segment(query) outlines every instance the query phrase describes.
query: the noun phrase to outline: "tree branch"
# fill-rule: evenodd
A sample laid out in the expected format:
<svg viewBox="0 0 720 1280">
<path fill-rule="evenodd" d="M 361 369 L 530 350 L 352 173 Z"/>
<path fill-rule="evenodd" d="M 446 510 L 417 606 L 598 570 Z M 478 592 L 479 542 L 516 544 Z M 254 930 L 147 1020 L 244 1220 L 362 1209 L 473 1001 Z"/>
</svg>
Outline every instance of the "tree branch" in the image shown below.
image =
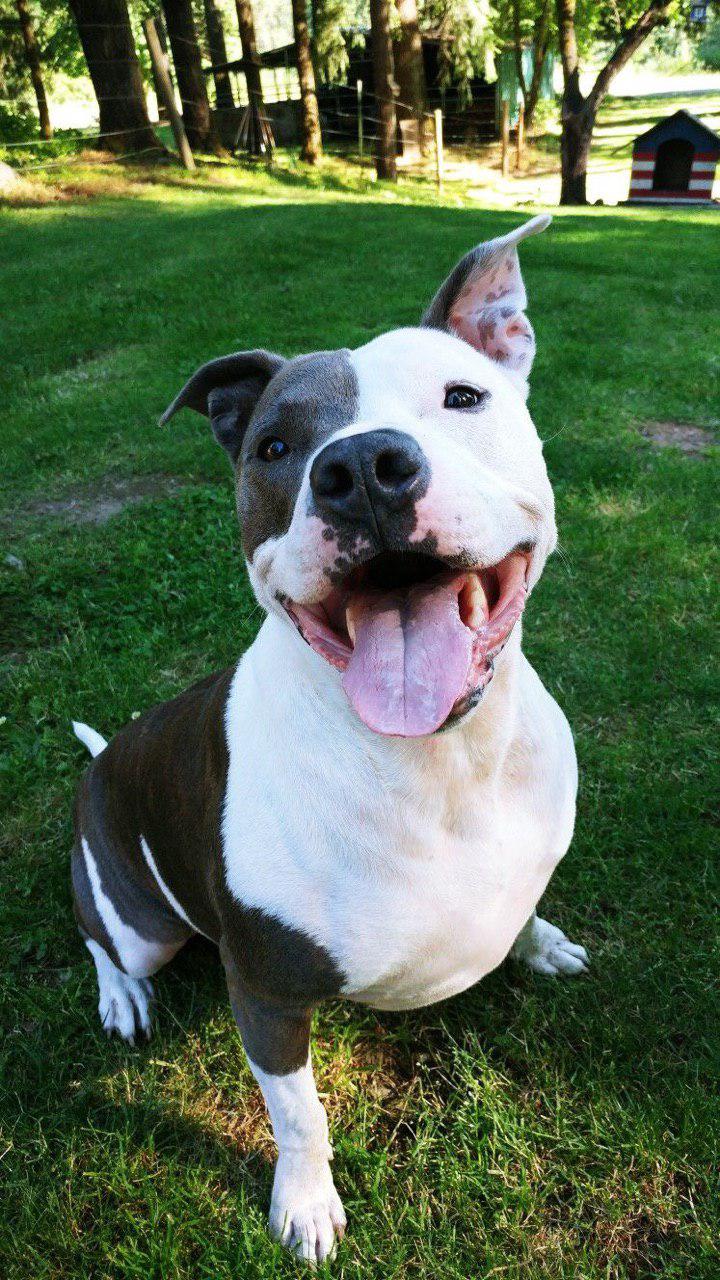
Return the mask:
<svg viewBox="0 0 720 1280">
<path fill-rule="evenodd" d="M 589 96 L 595 108 L 606 94 L 613 78 L 627 63 L 652 30 L 668 16 L 671 8 L 672 0 L 653 0 L 634 25 L 624 34 L 607 63 L 599 72 Z"/>
</svg>

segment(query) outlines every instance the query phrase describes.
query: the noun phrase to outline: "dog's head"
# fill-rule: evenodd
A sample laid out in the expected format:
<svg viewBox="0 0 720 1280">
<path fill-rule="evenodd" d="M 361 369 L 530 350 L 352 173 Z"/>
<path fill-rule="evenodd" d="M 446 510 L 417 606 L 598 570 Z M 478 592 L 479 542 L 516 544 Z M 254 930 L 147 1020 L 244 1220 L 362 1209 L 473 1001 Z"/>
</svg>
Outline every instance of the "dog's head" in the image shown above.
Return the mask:
<svg viewBox="0 0 720 1280">
<path fill-rule="evenodd" d="M 291 622 L 320 659 L 340 671 L 344 688 L 359 717 L 377 733 L 422 736 L 460 718 L 475 706 L 493 675 L 494 661 L 520 617 L 527 597 L 556 541 L 553 497 L 536 431 L 526 407 L 527 383 L 535 348 L 517 252 L 518 242 L 548 225 L 549 217 L 538 217 L 505 237 L 478 246 L 457 265 L 426 311 L 420 327 L 393 331 L 354 351 L 321 352 L 289 359 L 261 350 L 236 353 L 208 363 L 193 375 L 161 420 L 186 405 L 206 415 L 235 466 L 238 510 L 251 581 L 260 604 Z"/>
</svg>

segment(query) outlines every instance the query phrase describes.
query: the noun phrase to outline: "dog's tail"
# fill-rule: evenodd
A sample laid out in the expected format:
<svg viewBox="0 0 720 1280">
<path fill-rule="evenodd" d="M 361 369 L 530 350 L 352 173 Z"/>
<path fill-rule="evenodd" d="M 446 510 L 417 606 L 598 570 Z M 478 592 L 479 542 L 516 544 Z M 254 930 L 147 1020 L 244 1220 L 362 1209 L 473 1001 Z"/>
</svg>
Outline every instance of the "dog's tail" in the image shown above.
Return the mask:
<svg viewBox="0 0 720 1280">
<path fill-rule="evenodd" d="M 101 753 L 107 745 L 106 739 L 98 732 L 83 722 L 72 721 L 72 727 L 74 732 L 77 737 L 85 746 L 93 757 Z"/>
</svg>

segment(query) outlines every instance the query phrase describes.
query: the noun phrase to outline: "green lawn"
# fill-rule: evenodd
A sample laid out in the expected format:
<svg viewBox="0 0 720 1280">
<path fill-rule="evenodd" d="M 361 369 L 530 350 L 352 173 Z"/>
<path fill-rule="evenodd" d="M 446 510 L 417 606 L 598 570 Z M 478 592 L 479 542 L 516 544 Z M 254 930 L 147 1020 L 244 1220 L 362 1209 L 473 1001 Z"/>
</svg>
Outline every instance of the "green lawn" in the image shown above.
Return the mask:
<svg viewBox="0 0 720 1280">
<path fill-rule="evenodd" d="M 0 1240 L 2 1278 L 245 1280 L 296 1275 L 297 1265 L 265 1237 L 272 1151 L 267 1123 L 233 1026 L 217 957 L 207 944 L 192 944 L 159 978 L 157 1032 L 146 1049 L 105 1042 L 97 1017 L 94 975 L 72 921 L 68 878 L 72 793 L 87 756 L 69 732 L 73 715 L 111 733 L 137 711 L 238 655 L 260 623 L 245 578 L 226 462 L 201 420 L 185 414 L 161 432 L 157 415 L 197 363 L 243 345 L 295 351 L 361 343 L 391 325 L 412 323 L 451 264 L 474 242 L 515 225 L 516 215 L 345 184 L 338 172 L 325 188 L 258 175 L 187 181 L 168 172 L 160 183 L 140 185 L 134 199 L 86 199 L 2 213 L 0 580 L 3 635 L 0 778 L 3 825 Z M 563 551 L 549 566 L 526 616 L 526 648 L 575 729 L 582 778 L 576 841 L 548 891 L 544 912 L 592 951 L 590 976 L 554 983 L 508 964 L 460 998 L 412 1015 L 381 1015 L 340 1004 L 319 1014 L 315 1039 L 320 1087 L 330 1113 L 338 1183 L 352 1226 L 331 1271 L 336 1277 L 570 1280 L 717 1280 L 718 1081 L 716 748 L 717 450 L 694 456 L 650 445 L 639 430 L 648 419 L 718 427 L 717 215 L 656 210 L 567 212 L 523 256 L 539 350 L 531 401 L 555 484 Z M 106 497 L 143 498 L 100 524 L 88 521 Z"/>
</svg>

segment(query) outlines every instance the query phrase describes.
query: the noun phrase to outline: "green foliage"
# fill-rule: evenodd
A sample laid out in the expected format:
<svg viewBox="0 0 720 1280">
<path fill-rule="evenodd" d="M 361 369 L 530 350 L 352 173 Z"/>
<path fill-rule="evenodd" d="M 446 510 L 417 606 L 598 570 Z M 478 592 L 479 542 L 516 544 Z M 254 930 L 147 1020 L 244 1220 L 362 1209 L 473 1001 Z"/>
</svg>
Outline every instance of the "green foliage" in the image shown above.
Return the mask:
<svg viewBox="0 0 720 1280">
<path fill-rule="evenodd" d="M 452 82 L 459 87 L 461 95 L 470 96 L 469 82 L 478 74 L 485 74 L 489 80 L 494 79 L 493 53 L 495 48 L 494 13 L 491 0 L 425 0 L 421 10 L 421 27 L 440 35 L 440 55 L 441 83 L 447 85 Z"/>
<path fill-rule="evenodd" d="M 698 46 L 697 55 L 700 65 L 710 70 L 720 70 L 720 16 L 715 16 L 708 25 L 707 29 Z"/>
</svg>

